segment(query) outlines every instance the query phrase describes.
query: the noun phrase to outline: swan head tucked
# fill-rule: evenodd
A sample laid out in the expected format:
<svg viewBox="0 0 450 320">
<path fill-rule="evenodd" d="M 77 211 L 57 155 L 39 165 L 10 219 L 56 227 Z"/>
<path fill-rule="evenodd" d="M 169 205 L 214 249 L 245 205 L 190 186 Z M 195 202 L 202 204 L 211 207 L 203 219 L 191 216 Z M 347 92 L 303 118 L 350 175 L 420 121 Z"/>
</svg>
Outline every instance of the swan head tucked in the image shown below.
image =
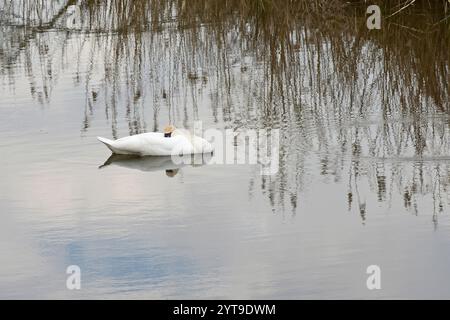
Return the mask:
<svg viewBox="0 0 450 320">
<path fill-rule="evenodd" d="M 168 125 L 164 128 L 163 133 L 164 131 L 164 137 L 171 137 L 172 133 L 175 131 L 175 127 L 172 125 Z"/>
</svg>

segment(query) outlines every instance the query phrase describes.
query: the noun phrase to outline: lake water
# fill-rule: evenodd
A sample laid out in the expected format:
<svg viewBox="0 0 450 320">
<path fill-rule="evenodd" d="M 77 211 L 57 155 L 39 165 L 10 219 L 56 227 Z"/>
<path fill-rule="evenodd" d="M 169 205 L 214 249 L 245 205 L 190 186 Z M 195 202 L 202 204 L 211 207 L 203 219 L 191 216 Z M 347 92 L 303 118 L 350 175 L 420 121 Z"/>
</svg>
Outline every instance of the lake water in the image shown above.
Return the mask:
<svg viewBox="0 0 450 320">
<path fill-rule="evenodd" d="M 0 298 L 120 298 L 171 299 L 178 298 L 305 299 L 364 298 L 450 298 L 450 189 L 449 29 L 447 21 L 424 33 L 411 31 L 441 17 L 431 12 L 419 27 L 413 11 L 400 16 L 377 31 L 366 30 L 364 13 L 348 27 L 345 18 L 316 21 L 282 5 L 267 15 L 242 4 L 188 5 L 183 2 L 118 0 L 107 6 L 95 1 L 16 2 L 0 1 L 0 217 Z M 102 166 L 111 154 L 95 137 L 117 138 L 142 132 L 159 131 L 168 123 L 191 129 L 195 121 L 202 121 L 203 129 L 280 129 L 279 165 L 277 174 L 262 176 L 258 164 L 217 164 L 187 165 L 173 172 L 167 159 L 113 159 Z M 66 289 L 66 267 L 77 264 L 81 269 L 81 290 Z M 381 270 L 381 290 L 368 290 L 366 268 L 377 264 Z"/>
</svg>

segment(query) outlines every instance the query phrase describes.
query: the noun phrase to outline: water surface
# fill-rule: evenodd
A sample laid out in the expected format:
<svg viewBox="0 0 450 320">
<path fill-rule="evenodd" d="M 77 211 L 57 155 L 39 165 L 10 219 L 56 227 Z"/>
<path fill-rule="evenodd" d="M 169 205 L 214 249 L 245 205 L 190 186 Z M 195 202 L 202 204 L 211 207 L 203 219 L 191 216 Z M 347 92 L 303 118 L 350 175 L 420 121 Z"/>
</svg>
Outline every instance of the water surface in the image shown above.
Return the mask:
<svg viewBox="0 0 450 320">
<path fill-rule="evenodd" d="M 333 15 L 325 10 L 323 19 L 315 18 L 302 3 L 263 9 L 248 1 L 207 6 L 211 2 L 134 1 L 116 0 L 107 5 L 97 1 L 16 2 L 0 1 L 0 54 L 0 214 L 0 298 L 244 298 L 449 298 L 450 238 L 449 199 L 450 166 L 449 129 L 449 22 L 439 23 L 443 11 L 407 12 L 386 23 L 378 33 L 365 29 L 364 7 L 346 11 L 357 16 Z M 147 131 L 159 131 L 168 123 L 191 129 L 195 120 L 201 120 L 205 129 L 280 129 L 279 172 L 272 176 L 261 176 L 257 165 L 188 165 L 175 169 L 163 159 L 109 159 L 110 153 L 95 137 L 116 138 Z M 82 271 L 82 290 L 66 290 L 66 269 L 70 265 L 79 265 Z M 382 271 L 382 290 L 367 290 L 366 266 L 378 264 Z"/>
</svg>

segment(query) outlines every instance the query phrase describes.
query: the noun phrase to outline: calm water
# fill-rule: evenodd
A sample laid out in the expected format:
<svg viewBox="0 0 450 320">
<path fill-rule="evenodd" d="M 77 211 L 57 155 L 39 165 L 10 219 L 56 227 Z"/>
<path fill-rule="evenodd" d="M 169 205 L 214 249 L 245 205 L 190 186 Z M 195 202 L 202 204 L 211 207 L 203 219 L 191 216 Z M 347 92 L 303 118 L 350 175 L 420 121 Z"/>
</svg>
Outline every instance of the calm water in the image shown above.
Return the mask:
<svg viewBox="0 0 450 320">
<path fill-rule="evenodd" d="M 75 1 L 56 1 L 40 6 L 19 2 L 12 8 L 8 1 L 0 1 L 0 169 L 0 298 L 288 298 L 450 298 L 450 231 L 449 58 L 448 23 L 429 30 L 426 36 L 398 26 L 369 34 L 363 18 L 349 28 L 339 19 L 319 22 L 292 14 L 280 7 L 272 17 L 258 18 L 250 7 L 236 12 L 226 8 L 182 5 L 168 1 L 114 1 L 109 8 L 91 0 L 78 7 Z M 148 131 L 160 131 L 167 122 L 191 129 L 195 120 L 202 120 L 203 127 L 234 130 L 270 128 L 281 129 L 278 174 L 263 177 L 256 165 L 186 165 L 170 176 L 166 170 L 173 167 L 163 159 L 118 160 L 105 163 L 111 153 L 96 140 L 96 136 L 115 138 Z M 79 265 L 82 271 L 82 290 L 66 290 L 66 269 L 70 265 Z M 382 290 L 368 291 L 366 267 L 373 264 L 382 267 Z M 286 23 L 281 23 L 276 14 L 283 14 Z M 401 23 L 419 21 L 412 16 Z M 430 13 L 429 19 L 440 20 Z"/>
</svg>

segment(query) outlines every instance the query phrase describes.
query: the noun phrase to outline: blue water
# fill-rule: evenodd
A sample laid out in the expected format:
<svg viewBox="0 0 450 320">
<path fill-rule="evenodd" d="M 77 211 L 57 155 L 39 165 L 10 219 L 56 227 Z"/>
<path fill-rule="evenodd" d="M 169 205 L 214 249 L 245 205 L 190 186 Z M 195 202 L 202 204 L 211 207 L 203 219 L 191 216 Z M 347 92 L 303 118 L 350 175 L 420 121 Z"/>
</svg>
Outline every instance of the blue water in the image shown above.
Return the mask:
<svg viewBox="0 0 450 320">
<path fill-rule="evenodd" d="M 60 30 L 59 26 L 35 33 L 16 26 L 0 26 L 2 49 L 0 56 L 0 217 L 0 298 L 124 298 L 166 299 L 175 298 L 305 299 L 316 298 L 450 298 L 448 280 L 450 239 L 449 196 L 448 116 L 422 98 L 417 118 L 394 108 L 386 113 L 382 107 L 380 90 L 376 85 L 370 95 L 364 90 L 364 77 L 351 89 L 340 83 L 329 46 L 325 42 L 320 55 L 311 48 L 301 49 L 294 63 L 299 73 L 296 84 L 286 81 L 287 93 L 269 100 L 270 84 L 267 66 L 256 54 L 242 52 L 230 32 L 224 63 L 217 40 L 207 30 L 174 29 L 164 25 L 160 31 L 146 31 L 138 38 L 132 34 L 124 38 L 118 34 Z M 280 128 L 280 168 L 274 176 L 261 176 L 258 164 L 207 164 L 181 167 L 172 178 L 166 174 L 167 166 L 153 159 L 117 161 L 99 169 L 111 154 L 95 137 L 115 138 L 148 131 L 158 131 L 168 122 L 191 129 L 195 120 L 201 120 L 205 129 Z M 77 264 L 81 269 L 81 290 L 66 289 L 66 267 Z M 381 267 L 381 290 L 368 290 L 366 285 L 368 265 Z M 411 127 L 431 128 L 421 135 L 427 146 L 420 155 Z M 317 67 L 306 62 L 322 59 L 321 70 L 311 82 L 306 80 Z M 375 64 L 367 59 L 355 72 L 362 74 Z M 365 104 L 363 114 L 359 104 L 351 101 L 350 90 Z M 377 59 L 372 73 L 382 73 L 382 61 Z M 197 34 L 197 49 L 188 41 Z"/>
</svg>

